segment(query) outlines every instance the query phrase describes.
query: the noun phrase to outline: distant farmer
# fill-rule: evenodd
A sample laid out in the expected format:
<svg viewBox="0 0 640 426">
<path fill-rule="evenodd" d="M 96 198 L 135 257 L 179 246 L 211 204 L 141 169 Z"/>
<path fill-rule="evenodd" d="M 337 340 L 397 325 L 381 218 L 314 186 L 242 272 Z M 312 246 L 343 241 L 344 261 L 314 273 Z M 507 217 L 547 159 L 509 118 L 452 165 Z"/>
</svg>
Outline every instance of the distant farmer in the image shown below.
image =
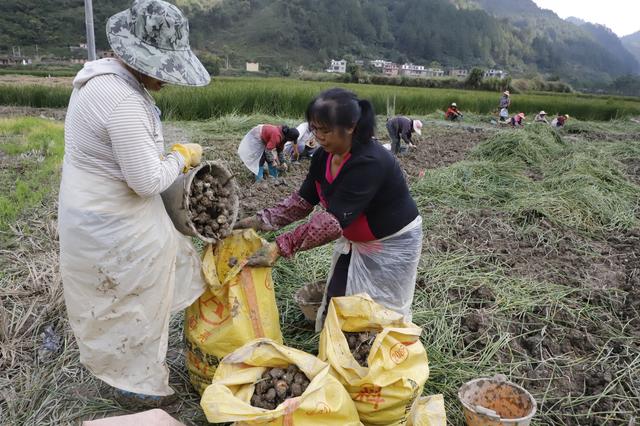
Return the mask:
<svg viewBox="0 0 640 426">
<path fill-rule="evenodd" d="M 387 121 L 386 126 L 391 142 L 391 149 L 394 154 L 398 155 L 401 151 L 401 140 L 411 147 L 415 147 L 415 146 L 412 140 L 412 133 L 422 134 L 423 123 L 419 120 L 415 120 L 404 116 L 397 116 Z"/>
<path fill-rule="evenodd" d="M 535 116 L 534 121 L 534 122 L 541 123 L 549 124 L 549 122 L 547 119 L 547 113 L 543 110 L 542 110 Z"/>
<path fill-rule="evenodd" d="M 507 90 L 508 91 L 504 91 L 502 96 L 500 99 L 499 103 L 500 117 L 500 121 L 507 121 L 507 120 L 509 116 L 509 108 L 511 104 L 510 92 Z"/>
<path fill-rule="evenodd" d="M 285 145 L 284 151 L 288 158 L 294 161 L 307 158 L 311 158 L 316 150 L 318 149 L 318 145 L 314 135 L 310 130 L 307 122 L 302 122 L 297 128 L 299 135 L 296 144 L 292 141 L 287 142 Z"/>
<path fill-rule="evenodd" d="M 445 117 L 446 120 L 455 121 L 462 119 L 463 115 L 462 114 L 459 110 L 457 105 L 454 101 L 449 107 L 446 112 Z"/>
<path fill-rule="evenodd" d="M 523 127 L 524 125 L 525 114 L 521 112 L 512 117 L 509 124 L 513 127 Z"/>
<path fill-rule="evenodd" d="M 394 156 L 374 139 L 375 113 L 372 104 L 343 89 L 335 88 L 321 93 L 308 106 L 306 116 L 310 126 L 322 148 L 313 156 L 307 176 L 300 189 L 278 203 L 238 222 L 236 227 L 266 230 L 277 230 L 305 218 L 310 218 L 288 232 L 281 233 L 273 242 L 266 245 L 250 258 L 249 263 L 255 265 L 273 265 L 279 257 L 290 259 L 297 253 L 335 241 L 333 263 L 325 292 L 324 307 L 334 297 L 360 293 L 367 293 L 380 304 L 405 315 L 405 320 L 410 320 L 416 273 L 422 245 L 422 220 L 398 162 Z M 321 325 L 325 308 L 320 308 L 316 329 Z M 324 209 L 315 209 L 320 204 Z"/>
<path fill-rule="evenodd" d="M 558 116 L 553 119 L 551 123 L 552 127 L 560 128 L 565 126 L 567 120 L 570 118 L 568 114 L 558 114 Z"/>
<path fill-rule="evenodd" d="M 284 156 L 284 146 L 287 141 L 292 141 L 295 145 L 299 136 L 298 130 L 284 125 L 279 126 L 267 124 L 262 124 L 255 127 L 245 135 L 240 144 L 238 150 L 238 154 L 245 165 L 256 177 L 256 181 L 262 181 L 264 174 L 264 164 L 267 163 L 270 177 L 278 177 L 278 170 L 286 170 L 287 166 Z"/>
<path fill-rule="evenodd" d="M 114 388 L 114 399 L 132 408 L 158 407 L 173 402 L 175 395 L 168 383 L 169 371 L 165 362 L 171 313 L 184 309 L 200 296 L 205 288 L 200 272 L 201 267 L 198 253 L 189 239 L 178 232 L 167 214 L 160 195 L 184 172 L 200 163 L 202 148 L 196 144 L 175 144 L 167 153 L 159 111 L 149 91 L 158 91 L 166 84 L 189 86 L 205 86 L 211 77 L 190 49 L 188 21 L 177 7 L 160 0 L 136 0 L 132 7 L 113 16 L 107 21 L 107 38 L 116 57 L 88 62 L 75 78 L 65 121 L 65 153 L 59 197 L 58 224 L 60 250 L 60 267 L 68 316 L 79 348 L 81 363 L 96 377 Z"/>
</svg>

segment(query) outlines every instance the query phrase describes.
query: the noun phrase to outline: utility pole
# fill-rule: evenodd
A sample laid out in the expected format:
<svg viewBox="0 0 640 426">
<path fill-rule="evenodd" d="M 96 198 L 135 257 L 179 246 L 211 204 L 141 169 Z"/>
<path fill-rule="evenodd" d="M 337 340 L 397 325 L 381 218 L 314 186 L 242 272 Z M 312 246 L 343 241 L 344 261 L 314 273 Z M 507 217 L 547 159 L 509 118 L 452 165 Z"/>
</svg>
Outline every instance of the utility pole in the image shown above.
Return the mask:
<svg viewBox="0 0 640 426">
<path fill-rule="evenodd" d="M 93 62 L 96 58 L 95 42 L 94 33 L 94 28 L 93 13 L 92 0 L 84 0 L 85 8 L 85 16 L 86 28 L 87 42 L 88 60 Z"/>
</svg>

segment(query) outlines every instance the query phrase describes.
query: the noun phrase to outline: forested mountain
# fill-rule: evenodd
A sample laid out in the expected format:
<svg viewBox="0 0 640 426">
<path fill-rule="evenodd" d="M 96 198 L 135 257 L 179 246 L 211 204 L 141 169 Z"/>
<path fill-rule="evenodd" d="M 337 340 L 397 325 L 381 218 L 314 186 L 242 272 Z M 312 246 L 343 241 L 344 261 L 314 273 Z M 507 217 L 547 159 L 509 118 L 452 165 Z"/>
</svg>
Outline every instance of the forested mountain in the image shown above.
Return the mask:
<svg viewBox="0 0 640 426">
<path fill-rule="evenodd" d="M 240 65 L 246 60 L 256 60 L 273 67 L 300 66 L 321 68 L 332 58 L 349 57 L 367 59 L 383 58 L 400 62 L 409 61 L 425 64 L 435 61 L 445 66 L 476 66 L 505 68 L 515 74 L 539 73 L 556 76 L 570 82 L 589 80 L 604 81 L 620 75 L 638 71 L 639 65 L 615 36 L 603 27 L 587 24 L 578 26 L 563 20 L 550 11 L 541 10 L 529 0 L 202 0 L 177 0 L 191 20 L 192 46 L 229 58 L 232 64 Z M 3 12 L 0 16 L 0 50 L 8 51 L 14 45 L 31 46 L 37 44 L 43 49 L 76 45 L 84 41 L 83 0 L 3 0 Z M 106 48 L 104 25 L 108 16 L 129 6 L 130 0 L 94 0 L 96 39 L 99 47 Z"/>
<path fill-rule="evenodd" d="M 640 31 L 633 34 L 624 37 L 623 36 L 621 40 L 626 49 L 633 54 L 637 61 L 640 62 Z"/>
</svg>

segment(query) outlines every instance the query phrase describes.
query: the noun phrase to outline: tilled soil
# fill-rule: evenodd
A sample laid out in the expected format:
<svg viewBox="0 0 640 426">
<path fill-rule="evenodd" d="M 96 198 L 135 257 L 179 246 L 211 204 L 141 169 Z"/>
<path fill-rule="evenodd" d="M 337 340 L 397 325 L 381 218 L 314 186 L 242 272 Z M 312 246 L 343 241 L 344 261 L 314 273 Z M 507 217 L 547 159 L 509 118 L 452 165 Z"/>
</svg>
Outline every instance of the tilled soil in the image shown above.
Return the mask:
<svg viewBox="0 0 640 426">
<path fill-rule="evenodd" d="M 373 331 L 366 331 L 362 332 L 344 332 L 350 350 L 357 362 L 364 367 L 368 367 L 368 358 L 374 341 L 378 333 Z"/>
<path fill-rule="evenodd" d="M 583 416 L 590 410 L 595 413 L 610 413 L 615 418 L 634 404 L 615 395 L 637 395 L 640 378 L 620 376 L 635 360 L 640 345 L 640 229 L 594 238 L 588 238 L 554 228 L 543 221 L 537 223 L 535 229 L 517 228 L 502 213 L 481 210 L 462 214 L 453 212 L 426 237 L 425 250 L 440 252 L 465 252 L 482 256 L 476 267 L 487 272 L 500 268 L 509 276 L 528 279 L 533 283 L 547 283 L 575 288 L 569 303 L 578 303 L 584 311 L 562 303 L 552 306 L 543 304 L 512 318 L 496 315 L 500 303 L 511 303 L 511 299 L 482 284 L 450 291 L 449 299 L 467 305 L 466 313 L 460 322 L 461 339 L 458 347 L 459 351 L 481 352 L 496 342 L 497 335 L 511 336 L 506 346 L 495 354 L 496 361 L 507 364 L 515 361 L 530 360 L 516 366 L 511 376 L 521 377 L 519 383 L 536 395 L 544 395 L 549 399 L 545 411 L 557 414 L 558 423 L 568 425 L 602 425 L 602 415 L 572 420 L 572 414 Z M 549 406 L 560 398 L 576 401 L 570 408 Z M 626 324 L 626 329 L 612 331 L 609 324 Z"/>
<path fill-rule="evenodd" d="M 437 127 L 425 130 L 416 147 L 399 156 L 399 161 L 410 183 L 419 179 L 427 169 L 442 167 L 455 163 L 464 159 L 470 150 L 493 134 L 489 131 L 484 132 L 476 130 L 470 131 L 463 128 L 442 128 Z M 311 161 L 306 159 L 294 164 L 279 178 L 268 178 L 260 182 L 249 181 L 241 184 L 240 199 L 241 210 L 240 217 L 248 216 L 264 208 L 271 206 L 300 188 L 306 176 Z M 379 135 L 379 143 L 388 143 L 388 135 Z M 241 173 L 247 173 L 245 168 Z"/>
<path fill-rule="evenodd" d="M 267 369 L 257 383 L 256 382 L 254 393 L 251 399 L 251 405 L 255 407 L 272 410 L 287 399 L 302 395 L 307 388 L 310 382 L 308 378 L 297 366 L 292 364 L 285 369 L 276 367 Z"/>
</svg>

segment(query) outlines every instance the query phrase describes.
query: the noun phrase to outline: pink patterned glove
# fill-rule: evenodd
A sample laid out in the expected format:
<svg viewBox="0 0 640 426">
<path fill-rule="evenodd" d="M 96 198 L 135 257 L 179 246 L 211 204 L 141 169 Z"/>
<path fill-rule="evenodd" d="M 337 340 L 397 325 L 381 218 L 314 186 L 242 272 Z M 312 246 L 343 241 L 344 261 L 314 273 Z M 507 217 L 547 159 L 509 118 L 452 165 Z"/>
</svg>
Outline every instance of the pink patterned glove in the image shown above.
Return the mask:
<svg viewBox="0 0 640 426">
<path fill-rule="evenodd" d="M 303 218 L 307 216 L 313 210 L 313 206 L 305 200 L 297 193 L 293 193 L 273 207 L 262 210 L 257 213 L 257 217 L 261 220 L 264 225 L 263 229 L 276 230 Z"/>
<path fill-rule="evenodd" d="M 313 215 L 309 221 L 299 226 L 292 231 L 280 235 L 276 239 L 280 254 L 285 258 L 289 258 L 297 252 L 311 249 L 328 243 L 339 238 L 342 234 L 342 229 L 336 217 L 327 212 L 320 212 Z"/>
</svg>

